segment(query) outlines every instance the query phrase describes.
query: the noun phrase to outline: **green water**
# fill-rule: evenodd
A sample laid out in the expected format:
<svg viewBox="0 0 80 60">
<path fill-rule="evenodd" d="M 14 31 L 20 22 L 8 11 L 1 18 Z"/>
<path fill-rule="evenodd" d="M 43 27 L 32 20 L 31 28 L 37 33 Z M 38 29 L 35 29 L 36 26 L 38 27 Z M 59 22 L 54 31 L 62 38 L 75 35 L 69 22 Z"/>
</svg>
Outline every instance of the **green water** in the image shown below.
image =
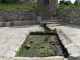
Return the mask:
<svg viewBox="0 0 80 60">
<path fill-rule="evenodd" d="M 58 41 L 56 36 L 54 35 L 29 35 L 26 39 L 26 40 L 22 46 L 19 52 L 18 51 L 16 56 L 17 56 L 21 57 L 19 56 L 24 57 L 46 57 L 50 56 L 61 55 L 62 54 L 62 50 L 61 53 L 56 51 L 59 49 L 60 50 L 59 48 L 61 48 Z M 59 53 L 60 53 L 60 54 L 59 55 Z"/>
</svg>

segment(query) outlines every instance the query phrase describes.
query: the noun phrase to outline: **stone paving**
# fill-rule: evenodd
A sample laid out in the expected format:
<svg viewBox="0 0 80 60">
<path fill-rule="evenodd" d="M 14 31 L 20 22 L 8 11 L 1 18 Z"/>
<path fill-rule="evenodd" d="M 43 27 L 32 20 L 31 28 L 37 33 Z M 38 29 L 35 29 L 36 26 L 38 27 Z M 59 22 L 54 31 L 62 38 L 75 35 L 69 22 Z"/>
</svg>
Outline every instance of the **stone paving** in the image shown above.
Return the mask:
<svg viewBox="0 0 80 60">
<path fill-rule="evenodd" d="M 17 26 L 15 27 L 1 27 L 0 30 L 0 57 L 14 57 L 16 53 L 17 49 L 18 50 L 25 40 L 25 39 L 31 30 L 32 31 L 38 31 L 42 29 L 43 32 L 43 28 L 41 28 L 38 26 Z"/>
<path fill-rule="evenodd" d="M 15 57 L 16 52 L 20 47 L 25 40 L 25 39 L 28 35 L 30 32 L 31 31 L 35 31 L 33 32 L 38 31 L 43 31 L 45 30 L 38 25 L 29 25 L 25 26 L 21 26 L 7 27 L 1 27 L 0 30 L 0 57 L 4 59 L 1 60 L 8 60 L 4 58 L 8 58 Z M 55 28 L 60 29 L 70 38 L 74 45 L 76 45 L 79 49 L 80 51 L 80 43 L 79 45 L 80 41 L 80 26 L 74 25 L 58 25 L 50 24 L 48 25 L 51 29 Z M 60 59 L 63 60 L 65 59 Z M 75 47 L 74 49 L 76 49 Z M 14 60 L 13 58 L 12 60 Z M 15 60 L 17 60 L 16 58 Z M 55 60 L 57 60 L 56 58 Z"/>
</svg>

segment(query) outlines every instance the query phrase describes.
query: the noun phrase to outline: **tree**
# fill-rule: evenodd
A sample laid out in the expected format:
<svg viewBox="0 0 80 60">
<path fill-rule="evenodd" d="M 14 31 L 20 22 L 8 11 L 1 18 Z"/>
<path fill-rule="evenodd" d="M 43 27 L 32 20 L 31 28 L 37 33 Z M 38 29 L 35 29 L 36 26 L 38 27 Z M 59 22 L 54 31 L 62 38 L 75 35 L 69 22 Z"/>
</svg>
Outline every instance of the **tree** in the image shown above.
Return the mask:
<svg viewBox="0 0 80 60">
<path fill-rule="evenodd" d="M 58 4 L 64 4 L 65 2 L 65 0 L 60 0 L 60 3 Z"/>
<path fill-rule="evenodd" d="M 77 2 L 79 1 L 75 0 L 74 5 L 77 5 L 79 3 Z"/>
<path fill-rule="evenodd" d="M 22 1 L 20 0 L 1 0 L 1 3 L 4 4 L 11 4 Z"/>
<path fill-rule="evenodd" d="M 61 0 L 59 4 L 70 5 L 73 3 L 69 0 L 65 1 L 66 0 Z"/>
<path fill-rule="evenodd" d="M 68 1 L 65 1 L 65 5 L 72 5 L 72 2 L 70 0 L 66 0 Z"/>
</svg>

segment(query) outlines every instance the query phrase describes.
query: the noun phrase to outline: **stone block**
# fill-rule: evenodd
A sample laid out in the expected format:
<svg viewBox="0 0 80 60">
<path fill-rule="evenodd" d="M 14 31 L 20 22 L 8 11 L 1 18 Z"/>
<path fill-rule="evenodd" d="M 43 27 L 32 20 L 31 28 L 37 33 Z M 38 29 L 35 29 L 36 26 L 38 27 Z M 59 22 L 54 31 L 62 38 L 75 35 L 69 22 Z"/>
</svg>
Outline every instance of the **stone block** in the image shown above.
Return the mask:
<svg viewBox="0 0 80 60">
<path fill-rule="evenodd" d="M 10 26 L 14 26 L 14 23 L 12 22 L 10 22 Z"/>
<path fill-rule="evenodd" d="M 0 27 L 5 27 L 6 26 L 5 22 L 0 22 Z"/>
<path fill-rule="evenodd" d="M 10 26 L 10 22 L 4 22 L 6 23 L 6 27 L 9 27 Z"/>
<path fill-rule="evenodd" d="M 73 54 L 69 56 L 68 59 L 69 60 L 80 60 L 80 54 Z"/>
<path fill-rule="evenodd" d="M 14 21 L 13 24 L 14 22 L 14 26 L 20 26 L 20 21 Z"/>
<path fill-rule="evenodd" d="M 27 25 L 28 23 L 28 21 L 21 21 L 21 23 L 20 21 L 21 25 Z"/>
<path fill-rule="evenodd" d="M 41 17 L 38 17 L 37 20 L 38 23 L 42 22 L 41 21 Z"/>
</svg>

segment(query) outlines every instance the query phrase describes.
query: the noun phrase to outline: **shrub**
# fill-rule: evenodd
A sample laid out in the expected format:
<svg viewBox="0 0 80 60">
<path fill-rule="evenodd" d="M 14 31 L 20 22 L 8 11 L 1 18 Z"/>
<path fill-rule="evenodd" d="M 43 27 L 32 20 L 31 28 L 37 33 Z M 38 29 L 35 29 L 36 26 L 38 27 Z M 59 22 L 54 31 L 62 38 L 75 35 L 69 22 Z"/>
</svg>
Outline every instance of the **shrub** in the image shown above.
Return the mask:
<svg viewBox="0 0 80 60">
<path fill-rule="evenodd" d="M 63 4 L 68 5 L 72 5 L 71 1 L 65 1 L 65 3 Z"/>
<path fill-rule="evenodd" d="M 74 3 L 74 5 L 77 5 L 78 3 L 78 1 L 76 0 Z"/>
<path fill-rule="evenodd" d="M 56 16 L 57 15 L 56 12 L 51 12 L 53 13 L 51 14 Z"/>
<path fill-rule="evenodd" d="M 65 2 L 65 0 L 60 0 L 60 3 L 58 4 L 64 4 Z"/>
<path fill-rule="evenodd" d="M 20 2 L 22 0 L 1 0 L 1 3 L 4 4 L 13 4 L 17 2 Z"/>
<path fill-rule="evenodd" d="M 70 1 L 61 0 L 59 4 L 70 5 L 72 5 L 72 2 L 69 0 Z"/>
</svg>

